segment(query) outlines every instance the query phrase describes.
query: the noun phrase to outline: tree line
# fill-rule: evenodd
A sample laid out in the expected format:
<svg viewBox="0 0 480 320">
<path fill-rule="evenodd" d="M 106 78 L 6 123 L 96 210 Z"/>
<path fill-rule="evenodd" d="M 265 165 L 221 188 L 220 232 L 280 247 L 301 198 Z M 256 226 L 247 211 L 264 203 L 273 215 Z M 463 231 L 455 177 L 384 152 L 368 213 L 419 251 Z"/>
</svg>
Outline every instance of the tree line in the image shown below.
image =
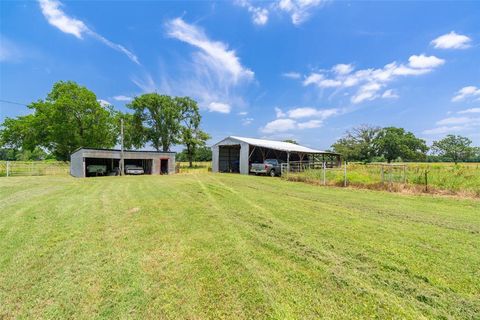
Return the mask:
<svg viewBox="0 0 480 320">
<path fill-rule="evenodd" d="M 120 143 L 120 121 L 124 121 L 124 145 L 126 149 L 138 149 L 149 145 L 158 151 L 169 152 L 173 145 L 183 145 L 186 160 L 190 162 L 194 161 L 198 150 L 202 149 L 210 136 L 201 129 L 201 117 L 197 102 L 188 97 L 173 97 L 156 93 L 148 93 L 135 97 L 126 107 L 132 112 L 122 112 L 109 105 L 101 105 L 94 92 L 72 81 L 58 81 L 44 100 L 39 100 L 28 105 L 32 113 L 14 118 L 6 118 L 1 125 L 0 134 L 0 157 L 7 160 L 39 160 L 36 158 L 51 158 L 64 161 L 69 160 L 70 154 L 80 147 L 103 148 L 112 148 Z"/>
<path fill-rule="evenodd" d="M 432 146 L 429 148 L 424 140 L 417 137 L 411 132 L 409 132 L 402 128 L 394 127 L 386 127 L 382 128 L 367 125 L 363 125 L 347 131 L 344 136 L 336 141 L 332 146 L 333 151 L 342 154 L 347 161 L 372 162 L 412 161 L 451 162 L 476 161 L 480 161 L 480 148 L 472 146 L 472 141 L 466 137 L 458 135 L 448 135 L 443 139 L 433 142 Z"/>
</svg>

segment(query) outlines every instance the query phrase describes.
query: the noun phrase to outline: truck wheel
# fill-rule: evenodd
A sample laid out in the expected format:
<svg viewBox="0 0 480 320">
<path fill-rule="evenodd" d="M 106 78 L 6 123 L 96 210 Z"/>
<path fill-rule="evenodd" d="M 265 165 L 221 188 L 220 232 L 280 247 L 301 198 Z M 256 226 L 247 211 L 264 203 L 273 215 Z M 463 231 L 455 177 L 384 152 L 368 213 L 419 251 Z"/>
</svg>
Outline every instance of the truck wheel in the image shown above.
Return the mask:
<svg viewBox="0 0 480 320">
<path fill-rule="evenodd" d="M 275 177 L 275 171 L 273 168 L 269 173 L 271 177 Z"/>
</svg>

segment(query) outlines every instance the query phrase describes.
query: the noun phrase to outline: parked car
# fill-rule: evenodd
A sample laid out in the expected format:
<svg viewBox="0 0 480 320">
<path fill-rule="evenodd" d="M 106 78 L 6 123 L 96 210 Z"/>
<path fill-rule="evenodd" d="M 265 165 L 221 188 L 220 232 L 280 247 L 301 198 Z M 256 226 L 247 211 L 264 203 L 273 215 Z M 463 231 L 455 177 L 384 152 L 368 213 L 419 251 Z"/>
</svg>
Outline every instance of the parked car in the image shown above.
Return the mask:
<svg viewBox="0 0 480 320">
<path fill-rule="evenodd" d="M 107 170 L 107 166 L 105 165 L 88 165 L 87 168 L 87 172 L 89 176 L 95 175 L 96 176 L 102 176 L 106 174 Z"/>
<path fill-rule="evenodd" d="M 144 170 L 141 166 L 135 165 L 125 165 L 125 172 L 126 174 L 135 175 L 140 175 L 144 174 Z"/>
<path fill-rule="evenodd" d="M 272 177 L 281 175 L 281 161 L 276 159 L 267 159 L 262 163 L 255 163 L 251 164 L 250 171 L 251 172 L 257 174 L 264 174 L 269 175 Z"/>
</svg>

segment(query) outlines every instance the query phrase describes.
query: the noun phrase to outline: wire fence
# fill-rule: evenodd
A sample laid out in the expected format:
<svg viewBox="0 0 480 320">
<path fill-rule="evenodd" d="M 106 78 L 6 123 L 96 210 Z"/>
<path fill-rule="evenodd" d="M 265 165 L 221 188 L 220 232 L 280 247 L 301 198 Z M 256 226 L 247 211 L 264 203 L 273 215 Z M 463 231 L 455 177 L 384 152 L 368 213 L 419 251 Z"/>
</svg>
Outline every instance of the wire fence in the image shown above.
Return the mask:
<svg viewBox="0 0 480 320">
<path fill-rule="evenodd" d="M 69 162 L 55 161 L 0 161 L 0 177 L 23 176 L 49 176 L 68 175 L 70 168 Z"/>
</svg>

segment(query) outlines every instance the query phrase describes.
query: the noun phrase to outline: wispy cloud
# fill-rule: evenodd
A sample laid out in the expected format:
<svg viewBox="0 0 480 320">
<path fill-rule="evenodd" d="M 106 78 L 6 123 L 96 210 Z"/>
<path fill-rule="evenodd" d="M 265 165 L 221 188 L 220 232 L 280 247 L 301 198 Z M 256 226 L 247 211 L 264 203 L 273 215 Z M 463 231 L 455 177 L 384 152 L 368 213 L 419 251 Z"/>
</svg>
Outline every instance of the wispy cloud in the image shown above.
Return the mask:
<svg viewBox="0 0 480 320">
<path fill-rule="evenodd" d="M 268 22 L 269 16 L 272 11 L 285 13 L 289 15 L 293 24 L 298 25 L 308 20 L 314 10 L 324 5 L 329 0 L 281 0 L 262 6 L 254 6 L 250 0 L 240 0 L 236 1 L 237 5 L 247 9 L 251 14 L 253 23 L 257 25 L 264 25 Z"/>
<path fill-rule="evenodd" d="M 462 101 L 468 98 L 476 98 L 480 99 L 480 89 L 475 86 L 467 86 L 462 88 L 458 91 L 456 93 L 452 99 L 452 102 L 455 102 Z"/>
<path fill-rule="evenodd" d="M 480 113 L 480 108 L 471 108 L 457 112 L 460 114 L 471 114 Z"/>
<path fill-rule="evenodd" d="M 237 83 L 242 80 L 252 80 L 255 74 L 250 70 L 242 66 L 234 50 L 229 50 L 227 45 L 218 41 L 213 41 L 208 38 L 202 29 L 196 26 L 187 23 L 180 18 L 176 18 L 166 23 L 167 30 L 167 34 L 171 37 L 187 43 L 200 49 L 201 51 L 196 53 L 196 58 L 200 64 L 208 66 L 210 70 L 214 72 L 221 81 Z"/>
<path fill-rule="evenodd" d="M 282 76 L 287 78 L 294 79 L 299 79 L 301 78 L 301 74 L 297 72 L 285 72 L 287 73 L 283 73 Z"/>
<path fill-rule="evenodd" d="M 240 93 L 244 88 L 254 80 L 254 72 L 242 65 L 239 58 L 234 50 L 230 49 L 226 43 L 210 39 L 202 28 L 186 22 L 181 17 L 166 22 L 165 26 L 167 35 L 172 38 L 190 44 L 194 49 L 190 60 L 182 61 L 174 70 L 176 76 L 168 76 L 168 66 L 162 67 L 162 74 L 155 78 L 149 73 L 139 76 L 132 77 L 132 81 L 145 92 L 159 91 L 169 94 L 190 96 L 197 100 L 201 108 L 212 112 L 229 113 L 236 107 L 245 107 L 246 104 Z"/>
<path fill-rule="evenodd" d="M 431 135 L 449 134 L 473 131 L 478 131 L 480 128 L 480 117 L 467 117 L 461 116 L 463 117 L 450 117 L 442 119 L 436 122 L 437 127 L 423 131 L 424 134 Z"/>
<path fill-rule="evenodd" d="M 56 0 L 39 0 L 40 7 L 43 14 L 49 23 L 65 33 L 70 34 L 79 39 L 83 39 L 84 35 L 90 36 L 101 42 L 111 48 L 124 54 L 133 62 L 140 65 L 140 63 L 136 55 L 121 45 L 113 42 L 101 35 L 93 31 L 82 21 L 67 15 L 61 8 L 63 4 Z"/>
<path fill-rule="evenodd" d="M 420 55 L 411 55 L 407 64 L 394 62 L 388 64 L 381 68 L 375 69 L 371 68 L 354 71 L 353 64 L 337 64 L 327 71 L 313 72 L 306 76 L 302 82 L 304 86 L 308 86 L 312 85 L 321 89 L 332 88 L 344 89 L 355 88 L 356 92 L 351 96 L 351 102 L 357 104 L 369 100 L 373 100 L 379 98 L 395 98 L 399 96 L 391 90 L 382 91 L 389 83 L 401 77 L 423 75 L 431 72 L 436 68 L 444 64 L 445 60 L 432 56 Z"/>
<path fill-rule="evenodd" d="M 123 95 L 116 95 L 118 96 L 114 96 L 113 99 L 117 101 L 127 102 L 132 100 L 132 97 L 127 96 Z"/>
<path fill-rule="evenodd" d="M 304 22 L 309 18 L 312 13 L 312 11 L 319 7 L 323 6 L 327 1 L 325 0 L 280 0 L 278 4 L 278 8 L 283 11 L 289 14 L 291 18 L 291 20 L 294 25 L 298 25 Z"/>
<path fill-rule="evenodd" d="M 8 39 L 2 35 L 0 35 L 0 62 L 15 62 L 20 61 L 22 56 L 23 56 L 22 50 L 12 41 Z"/>
<path fill-rule="evenodd" d="M 465 35 L 458 34 L 452 30 L 451 32 L 440 36 L 432 41 L 431 43 L 435 48 L 442 49 L 465 49 L 471 47 L 471 38 Z"/>
</svg>

